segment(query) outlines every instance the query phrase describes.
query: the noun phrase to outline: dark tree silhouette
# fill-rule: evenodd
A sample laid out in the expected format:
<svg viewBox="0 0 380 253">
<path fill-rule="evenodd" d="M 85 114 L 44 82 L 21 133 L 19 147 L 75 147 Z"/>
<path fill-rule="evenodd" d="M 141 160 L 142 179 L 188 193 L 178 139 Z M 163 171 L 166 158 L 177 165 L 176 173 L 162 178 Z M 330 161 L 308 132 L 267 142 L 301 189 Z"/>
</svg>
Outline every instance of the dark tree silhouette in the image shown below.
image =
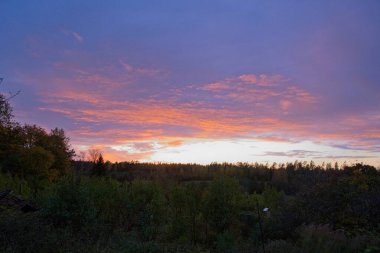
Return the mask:
<svg viewBox="0 0 380 253">
<path fill-rule="evenodd" d="M 12 117 L 13 119 L 12 109 L 9 103 L 9 99 L 11 98 L 6 98 L 4 94 L 0 93 L 0 126 L 3 127 L 10 127 L 12 124 Z M 3 79 L 4 78 L 0 78 L 0 84 L 2 83 Z"/>
<path fill-rule="evenodd" d="M 98 158 L 96 162 L 93 167 L 93 175 L 100 176 L 102 176 L 106 174 L 106 169 L 107 171 L 106 165 L 103 158 L 102 154 L 100 153 Z"/>
</svg>

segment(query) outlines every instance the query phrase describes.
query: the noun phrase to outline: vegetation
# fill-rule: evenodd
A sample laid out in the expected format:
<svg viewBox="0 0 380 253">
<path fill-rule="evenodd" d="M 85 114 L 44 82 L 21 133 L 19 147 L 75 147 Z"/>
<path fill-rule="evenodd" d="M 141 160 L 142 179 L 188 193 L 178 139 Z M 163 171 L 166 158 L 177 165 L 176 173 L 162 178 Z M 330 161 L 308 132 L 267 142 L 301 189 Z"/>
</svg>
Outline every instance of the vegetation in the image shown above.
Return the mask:
<svg viewBox="0 0 380 253">
<path fill-rule="evenodd" d="M 205 184 L 198 181 L 179 181 L 143 180 L 139 179 L 121 182 L 106 176 L 81 176 L 67 175 L 39 191 L 30 199 L 41 209 L 37 212 L 30 214 L 2 211 L 0 222 L 0 246 L 2 252 L 53 252 L 81 252 L 85 251 L 104 252 L 262 252 L 259 213 L 262 224 L 266 252 L 378 252 L 380 244 L 379 235 L 380 229 L 379 186 L 380 175 L 375 169 L 369 170 L 363 165 L 358 164 L 341 170 L 324 171 L 320 174 L 336 174 L 335 177 L 310 185 L 308 189 L 294 194 L 287 194 L 268 181 L 263 191 L 250 193 L 244 190 L 237 177 L 225 176 L 217 177 Z M 9 188 L 22 182 L 17 182 L 15 177 L 2 174 L 1 179 L 1 188 Z M 295 175 L 304 173 L 302 169 L 293 171 Z M 262 212 L 264 207 L 269 207 L 269 212 Z M 55 248 L 57 244 L 61 245 L 59 249 Z"/>
<path fill-rule="evenodd" d="M 193 164 L 156 164 L 129 162 L 112 164 L 104 161 L 99 152 L 94 152 L 91 161 L 72 161 L 73 153 L 62 129 L 55 129 L 48 133 L 38 126 L 22 125 L 12 121 L 11 109 L 7 100 L 0 94 L 0 129 L 0 190 L 11 189 L 39 208 L 37 212 L 25 213 L 0 205 L 0 252 L 264 252 L 361 252 L 380 252 L 380 173 L 374 167 L 362 164 L 338 166 L 318 166 L 313 163 L 298 162 L 272 165 L 254 164 L 212 164 L 205 166 Z"/>
<path fill-rule="evenodd" d="M 13 120 L 12 109 L 7 98 L 0 92 L 0 170 L 4 173 L 8 173 L 22 181 L 27 181 L 33 193 L 35 193 L 46 185 L 56 180 L 61 176 L 66 175 L 69 171 L 74 152 L 70 147 L 68 138 L 66 137 L 63 129 L 55 128 L 48 133 L 42 128 L 35 125 L 21 125 Z M 20 194 L 23 190 L 19 189 Z"/>
</svg>

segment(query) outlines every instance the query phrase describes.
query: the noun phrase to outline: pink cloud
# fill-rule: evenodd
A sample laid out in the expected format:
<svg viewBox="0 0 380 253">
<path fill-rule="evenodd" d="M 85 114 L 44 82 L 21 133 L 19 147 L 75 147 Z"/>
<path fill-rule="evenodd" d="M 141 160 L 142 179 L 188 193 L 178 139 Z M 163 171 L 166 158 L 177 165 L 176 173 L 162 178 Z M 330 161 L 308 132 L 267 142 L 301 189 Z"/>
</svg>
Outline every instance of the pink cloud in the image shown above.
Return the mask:
<svg viewBox="0 0 380 253">
<path fill-rule="evenodd" d="M 226 83 L 220 82 L 213 82 L 215 83 L 210 83 L 203 86 L 202 89 L 205 90 L 219 90 L 228 89 L 229 87 Z"/>
<path fill-rule="evenodd" d="M 254 74 L 245 74 L 240 76 L 239 75 L 239 79 L 242 81 L 253 84 L 256 84 L 258 79 L 256 75 Z"/>
<path fill-rule="evenodd" d="M 62 84 L 62 89 L 59 85 L 51 87 L 57 92 L 44 92 L 44 104 L 39 110 L 57 113 L 89 127 L 70 131 L 69 133 L 75 145 L 100 145 L 111 153 L 114 160 L 132 158 L 148 158 L 155 150 L 149 142 L 158 139 L 163 147 L 181 145 L 184 140 L 191 138 L 205 139 L 252 138 L 263 140 L 291 142 L 305 140 L 321 141 L 327 144 L 337 140 L 350 146 L 362 149 L 378 148 L 377 142 L 364 139 L 380 137 L 379 131 L 368 123 L 376 121 L 376 116 L 363 115 L 359 118 L 355 115 L 342 117 L 339 125 L 335 124 L 337 117 L 334 122 L 324 121 L 319 118 L 310 120 L 310 112 L 319 108 L 320 104 L 319 97 L 277 75 L 272 76 L 249 74 L 245 76 L 232 77 L 210 83 L 177 88 L 163 97 L 142 97 L 138 100 L 131 100 L 116 96 L 127 89 L 131 94 L 138 93 L 138 89 L 128 89 L 128 86 L 137 87 L 132 79 L 127 86 L 120 85 L 118 80 L 111 77 L 82 70 L 77 70 L 71 85 L 64 85 L 70 82 L 70 77 L 55 77 L 51 79 L 54 84 Z M 128 153 L 124 154 L 120 151 L 110 150 L 113 145 L 123 145 L 132 141 L 138 143 L 129 145 L 136 150 L 135 154 Z M 93 82 L 102 87 L 108 87 L 108 90 L 96 89 L 86 85 Z M 135 71 L 133 67 L 126 64 L 125 68 Z M 247 85 L 248 82 L 254 83 L 256 77 L 255 85 Z M 103 125 L 98 130 L 97 125 Z M 375 119 L 368 120 L 370 116 Z M 230 106 L 226 101 L 231 102 Z"/>
<path fill-rule="evenodd" d="M 263 87 L 267 86 L 271 86 L 276 85 L 280 83 L 284 80 L 282 76 L 280 75 L 274 75 L 258 74 L 260 75 L 252 74 L 243 74 L 238 77 L 238 79 L 246 83 L 250 84 L 254 84 L 258 86 L 263 86 Z"/>
<path fill-rule="evenodd" d="M 280 106 L 282 110 L 287 111 L 290 107 L 292 105 L 291 101 L 287 100 L 281 100 L 280 102 Z"/>
<path fill-rule="evenodd" d="M 212 92 L 216 89 L 225 89 L 225 94 L 220 96 L 224 99 L 230 97 L 238 101 L 255 102 L 249 108 L 266 109 L 267 113 L 258 111 L 252 114 L 251 110 L 245 111 L 245 105 L 239 109 L 233 108 L 219 108 L 210 101 L 202 101 L 190 103 L 181 103 L 181 97 L 177 98 L 177 102 L 168 100 L 141 100 L 141 102 L 131 102 L 115 99 L 111 100 L 99 92 L 92 91 L 87 93 L 79 90 L 68 90 L 46 95 L 50 98 L 45 101 L 53 106 L 41 107 L 41 110 L 46 110 L 63 114 L 67 117 L 79 121 L 90 123 L 100 122 L 111 124 L 130 124 L 138 126 L 150 126 L 154 130 L 163 128 L 167 125 L 177 126 L 192 129 L 191 133 L 197 137 L 210 137 L 221 138 L 231 136 L 238 136 L 269 131 L 278 131 L 280 124 L 282 131 L 289 130 L 295 127 L 299 128 L 302 124 L 287 123 L 288 120 L 281 119 L 274 115 L 265 115 L 278 104 L 268 100 L 274 98 L 278 100 L 282 110 L 290 110 L 291 102 L 281 97 L 289 94 L 295 96 L 301 92 L 307 92 L 295 88 L 278 90 L 274 88 L 257 89 L 253 87 L 249 87 L 236 83 L 238 79 L 230 78 L 227 82 L 217 82 L 201 86 L 206 92 Z M 76 103 L 76 109 L 66 108 L 64 104 L 71 104 Z M 188 92 L 183 93 L 175 93 L 185 97 Z M 298 103 L 307 103 L 307 101 L 301 101 L 294 100 Z M 231 91 L 233 86 L 237 87 L 236 91 Z M 257 105 L 256 101 L 261 101 L 261 105 Z M 193 91 L 196 91 L 196 87 L 192 87 Z M 210 88 L 205 90 L 204 87 Z M 87 106 L 82 103 L 86 102 Z"/>
</svg>

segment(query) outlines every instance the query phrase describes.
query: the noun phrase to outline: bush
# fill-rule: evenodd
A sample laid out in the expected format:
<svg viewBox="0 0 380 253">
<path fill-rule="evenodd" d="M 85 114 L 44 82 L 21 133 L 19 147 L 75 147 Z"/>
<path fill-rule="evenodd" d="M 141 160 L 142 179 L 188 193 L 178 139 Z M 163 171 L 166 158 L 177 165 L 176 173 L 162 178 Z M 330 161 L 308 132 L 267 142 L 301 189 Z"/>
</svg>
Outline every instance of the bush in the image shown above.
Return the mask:
<svg viewBox="0 0 380 253">
<path fill-rule="evenodd" d="M 154 239 L 157 235 L 161 227 L 166 221 L 165 208 L 166 202 L 161 188 L 156 183 L 148 181 L 135 181 L 130 184 L 128 188 L 127 197 L 129 202 L 127 206 L 128 211 L 127 216 L 130 222 L 130 226 L 136 229 L 141 239 L 145 241 Z"/>
<path fill-rule="evenodd" d="M 8 173 L 1 173 L 0 171 L 0 191 L 7 190 L 11 190 L 15 193 L 22 196 L 22 197 L 26 198 L 30 196 L 31 190 L 26 180 L 23 180 L 17 177 L 15 177 Z"/>
<path fill-rule="evenodd" d="M 217 233 L 222 232 L 228 229 L 234 221 L 238 220 L 238 215 L 239 211 L 238 204 L 239 200 L 242 196 L 238 182 L 236 180 L 229 178 L 220 178 L 213 181 L 210 186 L 207 193 L 205 198 L 204 215 L 207 222 Z"/>
<path fill-rule="evenodd" d="M 308 253 L 316 253 L 320 252 L 331 253 L 340 252 L 345 253 L 364 252 L 372 248 L 379 247 L 380 245 L 380 241 L 378 238 L 374 238 L 366 236 L 361 236 L 349 237 L 345 235 L 343 231 L 336 230 L 332 230 L 330 226 L 326 225 L 311 225 L 307 226 L 302 226 L 296 231 L 298 238 L 296 244 L 303 252 Z"/>
<path fill-rule="evenodd" d="M 71 227 L 74 231 L 79 231 L 84 229 L 88 225 L 94 223 L 96 216 L 96 211 L 94 203 L 90 196 L 89 189 L 83 186 L 78 182 L 75 181 L 72 176 L 68 176 L 63 178 L 53 186 L 47 190 L 39 200 L 39 204 L 42 210 L 41 211 L 42 216 L 52 222 L 56 226 L 60 226 L 62 227 L 67 226 Z"/>
</svg>

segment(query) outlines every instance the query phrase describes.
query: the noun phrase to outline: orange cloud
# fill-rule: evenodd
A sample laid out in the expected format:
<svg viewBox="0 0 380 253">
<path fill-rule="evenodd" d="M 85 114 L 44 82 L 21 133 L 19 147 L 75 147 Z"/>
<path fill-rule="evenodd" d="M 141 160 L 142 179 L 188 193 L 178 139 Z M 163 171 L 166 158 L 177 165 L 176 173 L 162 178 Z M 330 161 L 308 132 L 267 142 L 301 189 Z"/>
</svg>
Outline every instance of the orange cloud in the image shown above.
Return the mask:
<svg viewBox="0 0 380 253">
<path fill-rule="evenodd" d="M 50 95 L 46 101 L 51 106 L 39 108 L 42 110 L 60 113 L 79 122 L 114 124 L 127 124 L 129 129 L 118 129 L 108 128 L 101 131 L 101 136 L 116 136 L 113 141 L 130 138 L 161 138 L 165 136 L 177 137 L 190 136 L 197 138 L 221 138 L 237 136 L 245 136 L 256 133 L 283 131 L 299 131 L 303 127 L 301 123 L 268 116 L 259 111 L 246 111 L 244 107 L 240 108 L 220 108 L 209 101 L 195 101 L 191 103 L 182 103 L 178 97 L 179 102 L 173 102 L 162 100 L 143 100 L 139 102 L 132 102 L 108 99 L 98 92 L 84 92 L 77 90 L 67 90 Z M 282 109 L 289 110 L 291 102 L 281 98 L 293 91 L 295 96 L 303 90 L 294 88 L 278 90 L 266 88 L 258 90 L 237 84 L 237 91 L 227 91 L 226 98 L 230 97 L 237 100 L 255 103 L 252 108 L 274 108 L 277 104 L 272 101 L 268 104 L 265 100 L 272 98 L 278 99 Z M 203 85 L 211 92 L 215 89 L 229 89 L 233 86 L 232 82 L 237 79 L 230 78 L 228 86 L 224 81 Z M 73 133 L 77 136 L 89 136 L 90 133 L 81 131 Z M 168 126 L 181 127 L 177 132 L 167 130 Z M 75 108 L 69 108 L 65 104 L 77 103 Z M 176 93 L 186 97 L 186 92 Z M 141 130 L 138 128 L 144 126 L 148 129 Z M 131 130 L 130 128 L 134 129 L 133 134 L 129 134 Z M 153 133 L 147 136 L 146 132 Z M 261 101 L 262 105 L 256 103 Z M 271 79 L 278 79 L 278 76 Z M 264 78 L 261 74 L 259 78 Z"/>
<path fill-rule="evenodd" d="M 170 141 L 166 143 L 167 145 L 173 147 L 182 145 L 184 142 L 184 140 L 173 140 L 175 141 Z"/>
<path fill-rule="evenodd" d="M 102 149 L 102 150 L 104 154 L 104 159 L 107 160 L 114 162 L 131 161 L 137 161 L 146 160 L 150 158 L 152 156 L 153 152 L 144 152 L 134 153 L 130 153 L 126 151 L 118 151 L 111 149 L 107 147 L 107 148 Z"/>
<path fill-rule="evenodd" d="M 281 100 L 280 102 L 280 106 L 282 110 L 287 111 L 292 104 L 289 100 Z"/>
</svg>

